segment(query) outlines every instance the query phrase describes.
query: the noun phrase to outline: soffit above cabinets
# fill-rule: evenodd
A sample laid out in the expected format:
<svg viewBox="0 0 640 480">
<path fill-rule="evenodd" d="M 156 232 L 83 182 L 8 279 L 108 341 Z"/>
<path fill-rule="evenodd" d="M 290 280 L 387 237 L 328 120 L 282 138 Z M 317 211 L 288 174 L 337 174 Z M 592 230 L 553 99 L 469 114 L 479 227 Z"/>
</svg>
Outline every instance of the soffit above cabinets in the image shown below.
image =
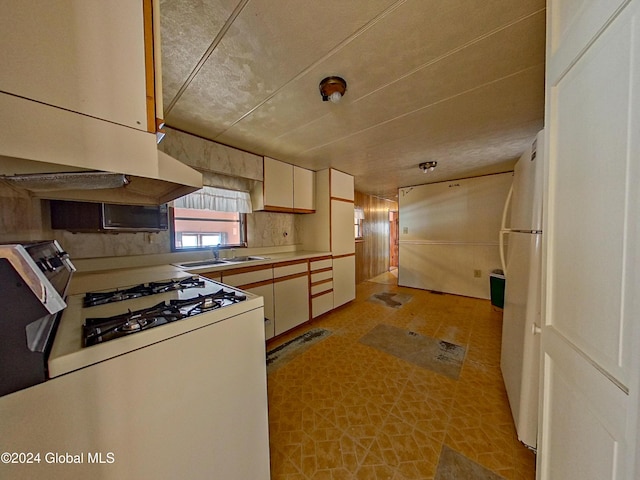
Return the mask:
<svg viewBox="0 0 640 480">
<path fill-rule="evenodd" d="M 332 167 L 354 175 L 356 190 L 390 198 L 396 195 L 398 187 L 508 171 L 544 124 L 545 0 L 494 0 L 479 3 L 468 0 L 368 0 L 313 2 L 254 0 L 202 0 L 198 2 L 175 2 L 161 0 L 163 95 L 166 125 L 210 140 L 314 170 Z M 334 74 L 347 80 L 347 91 L 340 103 L 322 102 L 318 87 L 319 81 Z M 418 168 L 419 162 L 438 160 L 438 168 L 427 177 Z"/>
</svg>

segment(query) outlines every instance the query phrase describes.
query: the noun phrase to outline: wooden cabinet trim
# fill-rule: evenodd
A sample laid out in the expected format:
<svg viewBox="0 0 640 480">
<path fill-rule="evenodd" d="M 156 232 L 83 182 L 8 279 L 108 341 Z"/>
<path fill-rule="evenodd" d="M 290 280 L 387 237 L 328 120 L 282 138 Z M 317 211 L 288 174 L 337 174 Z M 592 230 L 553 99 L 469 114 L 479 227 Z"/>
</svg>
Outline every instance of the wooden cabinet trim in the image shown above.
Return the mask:
<svg viewBox="0 0 640 480">
<path fill-rule="evenodd" d="M 324 291 L 311 295 L 311 299 L 315 299 L 316 298 L 333 292 L 333 289 L 329 289 L 329 290 Z"/>
<path fill-rule="evenodd" d="M 293 209 L 292 208 L 284 207 L 269 205 L 265 205 L 264 208 L 265 211 L 268 211 L 280 213 L 293 213 Z"/>
<path fill-rule="evenodd" d="M 263 286 L 266 286 L 271 285 L 275 282 L 272 280 L 265 280 L 263 281 L 255 282 L 247 284 L 245 284 L 234 287 L 242 290 L 246 290 L 256 288 Z"/>
<path fill-rule="evenodd" d="M 156 133 L 156 127 L 155 72 L 154 47 L 153 14 L 153 0 L 143 0 L 143 19 L 145 58 L 145 86 L 146 94 L 147 126 L 146 130 L 151 133 Z"/>
<path fill-rule="evenodd" d="M 319 261 L 322 261 L 332 259 L 332 256 L 330 255 L 323 255 L 325 256 L 315 257 L 311 259 L 310 260 L 311 263 Z"/>
<path fill-rule="evenodd" d="M 220 272 L 206 272 L 198 274 L 201 276 L 212 280 L 221 281 L 221 277 Z"/>
<path fill-rule="evenodd" d="M 221 270 L 222 277 L 227 276 L 258 271 L 263 270 L 270 269 L 274 266 L 271 262 L 270 264 L 254 265 L 253 266 L 239 267 L 227 270 Z"/>
<path fill-rule="evenodd" d="M 326 283 L 328 283 L 333 282 L 333 278 L 329 278 L 321 280 L 315 282 L 311 282 L 310 285 L 312 287 Z"/>
<path fill-rule="evenodd" d="M 313 274 L 328 272 L 333 270 L 333 267 L 324 267 L 326 268 L 316 269 L 314 270 L 312 267 L 311 272 Z"/>
<path fill-rule="evenodd" d="M 331 200 L 340 201 L 342 202 L 354 204 L 356 202 L 352 199 L 350 199 L 344 198 L 331 196 L 330 199 Z"/>
<path fill-rule="evenodd" d="M 273 282 L 276 283 L 282 282 L 297 278 L 304 277 L 308 277 L 308 272 L 300 272 L 300 273 L 274 278 Z"/>
<path fill-rule="evenodd" d="M 285 267 L 287 266 L 300 264 L 309 263 L 309 259 L 300 259 L 296 260 L 291 260 L 282 262 L 278 262 L 278 263 L 273 265 L 275 269 L 279 268 L 280 267 Z"/>
</svg>

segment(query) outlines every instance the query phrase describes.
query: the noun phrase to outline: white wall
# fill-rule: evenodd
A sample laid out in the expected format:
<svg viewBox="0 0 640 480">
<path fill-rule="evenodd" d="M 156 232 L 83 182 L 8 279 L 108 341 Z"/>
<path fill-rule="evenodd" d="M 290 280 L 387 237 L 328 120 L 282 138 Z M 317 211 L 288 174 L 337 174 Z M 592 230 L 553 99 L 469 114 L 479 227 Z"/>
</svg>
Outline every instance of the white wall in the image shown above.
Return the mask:
<svg viewBox="0 0 640 480">
<path fill-rule="evenodd" d="M 498 236 L 503 207 L 514 175 L 510 172 L 475 178 L 401 188 L 399 192 L 399 221 L 400 225 L 399 258 L 399 285 L 486 299 L 490 298 L 489 274 L 500 267 Z M 479 269 L 480 277 L 475 276 Z"/>
</svg>

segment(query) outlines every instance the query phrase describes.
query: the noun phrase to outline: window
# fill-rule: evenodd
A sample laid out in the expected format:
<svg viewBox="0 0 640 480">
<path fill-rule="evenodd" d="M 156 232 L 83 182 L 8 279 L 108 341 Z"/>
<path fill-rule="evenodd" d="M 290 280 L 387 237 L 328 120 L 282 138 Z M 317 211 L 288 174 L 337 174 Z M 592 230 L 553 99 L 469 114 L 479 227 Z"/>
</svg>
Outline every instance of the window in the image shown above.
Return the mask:
<svg viewBox="0 0 640 480">
<path fill-rule="evenodd" d="M 354 210 L 354 219 L 355 235 L 355 239 L 363 239 L 363 230 L 364 210 L 360 207 L 356 207 Z"/>
<path fill-rule="evenodd" d="M 235 212 L 222 212 L 210 210 L 191 209 L 174 207 L 173 212 L 173 241 L 175 250 L 195 248 L 210 248 L 218 245 L 225 246 L 245 246 L 246 238 L 246 230 L 245 225 L 246 215 Z"/>
<path fill-rule="evenodd" d="M 230 247 L 246 246 L 246 212 L 251 212 L 250 198 L 248 193 L 206 186 L 193 193 L 177 199 L 173 202 L 172 217 L 173 231 L 172 250 L 206 248 L 210 248 L 218 245 Z"/>
</svg>

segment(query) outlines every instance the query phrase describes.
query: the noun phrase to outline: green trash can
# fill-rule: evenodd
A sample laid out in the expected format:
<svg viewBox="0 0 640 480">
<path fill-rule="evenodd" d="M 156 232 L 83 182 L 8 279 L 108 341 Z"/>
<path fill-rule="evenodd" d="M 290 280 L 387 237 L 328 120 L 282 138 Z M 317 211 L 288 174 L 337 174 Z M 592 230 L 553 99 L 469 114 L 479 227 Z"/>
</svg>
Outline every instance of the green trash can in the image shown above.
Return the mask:
<svg viewBox="0 0 640 480">
<path fill-rule="evenodd" d="M 494 270 L 489 274 L 490 280 L 490 288 L 491 304 L 495 307 L 502 309 L 504 308 L 504 302 L 505 280 L 504 272 L 501 270 Z"/>
</svg>

